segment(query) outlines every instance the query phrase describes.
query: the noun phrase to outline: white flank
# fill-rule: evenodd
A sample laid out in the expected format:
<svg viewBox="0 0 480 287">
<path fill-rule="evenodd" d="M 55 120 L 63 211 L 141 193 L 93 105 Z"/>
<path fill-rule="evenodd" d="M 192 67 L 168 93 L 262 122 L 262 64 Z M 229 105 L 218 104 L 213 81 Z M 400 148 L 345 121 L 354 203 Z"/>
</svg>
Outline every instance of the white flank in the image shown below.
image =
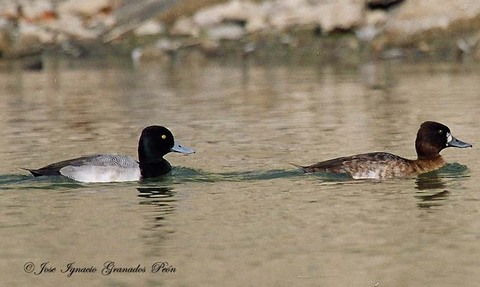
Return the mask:
<svg viewBox="0 0 480 287">
<path fill-rule="evenodd" d="M 96 166 L 87 165 L 83 166 L 67 166 L 61 169 L 60 168 L 60 173 L 65 176 L 77 181 L 86 183 L 115 182 L 135 181 L 139 181 L 141 176 L 139 167 L 133 167 L 105 166 Z"/>
</svg>

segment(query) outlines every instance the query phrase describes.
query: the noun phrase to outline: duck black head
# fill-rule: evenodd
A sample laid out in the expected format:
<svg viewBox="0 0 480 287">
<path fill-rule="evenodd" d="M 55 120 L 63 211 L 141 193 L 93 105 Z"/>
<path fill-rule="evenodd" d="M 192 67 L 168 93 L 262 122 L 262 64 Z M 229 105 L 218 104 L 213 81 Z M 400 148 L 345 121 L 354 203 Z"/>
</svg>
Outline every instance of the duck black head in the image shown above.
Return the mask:
<svg viewBox="0 0 480 287">
<path fill-rule="evenodd" d="M 140 137 L 138 149 L 139 159 L 140 162 L 152 162 L 161 161 L 163 158 L 163 156 L 170 152 L 177 152 L 186 154 L 195 153 L 191 148 L 185 147 L 176 142 L 172 133 L 166 128 L 162 126 L 147 126 L 142 132 Z"/>
</svg>

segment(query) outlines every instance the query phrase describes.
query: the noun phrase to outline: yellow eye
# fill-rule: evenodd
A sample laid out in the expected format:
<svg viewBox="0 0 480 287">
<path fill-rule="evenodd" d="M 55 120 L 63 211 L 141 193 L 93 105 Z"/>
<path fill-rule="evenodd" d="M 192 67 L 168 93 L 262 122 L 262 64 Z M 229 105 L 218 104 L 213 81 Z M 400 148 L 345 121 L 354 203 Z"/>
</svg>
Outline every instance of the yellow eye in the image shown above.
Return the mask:
<svg viewBox="0 0 480 287">
<path fill-rule="evenodd" d="M 162 139 L 166 139 L 167 137 L 167 136 L 163 134 L 161 137 Z"/>
</svg>

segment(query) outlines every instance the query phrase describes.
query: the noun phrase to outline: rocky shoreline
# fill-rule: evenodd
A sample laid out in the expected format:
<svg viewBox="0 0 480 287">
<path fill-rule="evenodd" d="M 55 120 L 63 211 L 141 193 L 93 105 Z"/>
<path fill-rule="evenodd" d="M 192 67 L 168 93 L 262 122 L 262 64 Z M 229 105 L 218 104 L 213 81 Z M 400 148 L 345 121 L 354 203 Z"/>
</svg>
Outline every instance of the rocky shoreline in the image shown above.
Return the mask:
<svg viewBox="0 0 480 287">
<path fill-rule="evenodd" d="M 467 56 L 475 60 L 480 60 L 480 2 L 475 0 L 446 0 L 440 3 L 434 0 L 269 0 L 262 1 L 244 0 L 205 0 L 201 1 L 157 0 L 124 1 L 120 0 L 5 0 L 0 3 L 0 56 L 7 59 L 43 54 L 52 51 L 75 57 L 80 57 L 114 50 L 121 54 L 130 54 L 135 62 L 155 60 L 169 62 L 174 55 L 193 53 L 205 58 L 223 56 L 233 53 L 242 57 L 272 53 L 288 49 L 301 52 L 307 49 L 319 56 L 340 56 L 365 51 L 371 56 L 381 58 L 400 57 L 411 54 L 439 55 L 449 59 L 459 59 Z"/>
</svg>

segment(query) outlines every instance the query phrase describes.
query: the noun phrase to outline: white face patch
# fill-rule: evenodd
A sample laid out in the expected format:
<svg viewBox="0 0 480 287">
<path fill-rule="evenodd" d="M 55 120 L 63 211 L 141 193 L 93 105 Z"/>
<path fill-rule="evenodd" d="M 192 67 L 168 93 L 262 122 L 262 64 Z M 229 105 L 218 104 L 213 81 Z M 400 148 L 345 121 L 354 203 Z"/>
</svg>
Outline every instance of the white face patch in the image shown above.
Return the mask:
<svg viewBox="0 0 480 287">
<path fill-rule="evenodd" d="M 453 140 L 453 137 L 448 131 L 446 135 L 447 137 L 447 146 L 448 144 L 449 143 Z"/>
</svg>

